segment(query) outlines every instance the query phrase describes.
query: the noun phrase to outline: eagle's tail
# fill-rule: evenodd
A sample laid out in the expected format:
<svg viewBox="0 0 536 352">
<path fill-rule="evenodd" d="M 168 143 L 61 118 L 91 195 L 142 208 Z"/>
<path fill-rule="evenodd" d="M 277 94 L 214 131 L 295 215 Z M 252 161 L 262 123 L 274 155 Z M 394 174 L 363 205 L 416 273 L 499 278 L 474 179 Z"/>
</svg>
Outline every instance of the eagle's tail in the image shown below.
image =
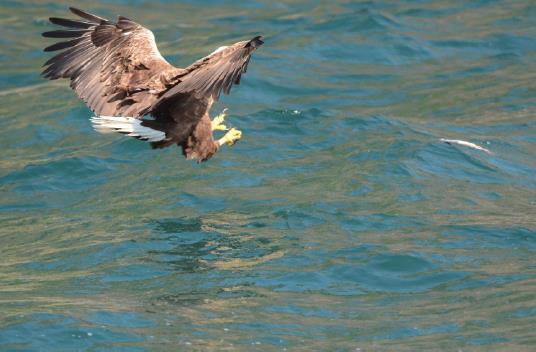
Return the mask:
<svg viewBox="0 0 536 352">
<path fill-rule="evenodd" d="M 93 116 L 91 120 L 93 127 L 97 132 L 105 134 L 115 132 L 125 134 L 132 137 L 150 142 L 158 142 L 167 140 L 164 132 L 147 127 L 142 125 L 143 120 L 131 117 L 107 116 Z"/>
</svg>

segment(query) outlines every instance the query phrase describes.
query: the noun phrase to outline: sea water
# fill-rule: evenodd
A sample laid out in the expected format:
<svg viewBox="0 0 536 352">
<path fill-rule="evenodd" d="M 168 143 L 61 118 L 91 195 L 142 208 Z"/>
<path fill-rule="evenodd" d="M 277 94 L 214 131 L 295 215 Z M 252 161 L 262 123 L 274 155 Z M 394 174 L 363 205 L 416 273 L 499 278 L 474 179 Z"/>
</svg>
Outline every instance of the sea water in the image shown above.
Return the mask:
<svg viewBox="0 0 536 352">
<path fill-rule="evenodd" d="M 536 289 L 536 75 L 536 9 L 533 1 L 211 1 L 0 1 L 0 350 L 50 351 L 293 350 L 383 351 L 396 350 L 529 351 L 535 349 Z M 212 115 L 228 107 L 227 125 L 243 130 L 243 140 L 202 164 L 184 160 L 179 149 L 151 150 L 146 143 L 118 135 L 98 135 L 90 125 L 91 111 L 69 90 L 67 81 L 44 81 L 38 74 L 49 56 L 41 50 L 52 43 L 39 34 L 52 28 L 46 18 L 67 16 L 72 4 L 111 19 L 120 14 L 132 18 L 154 31 L 161 54 L 181 68 L 221 46 L 262 34 L 266 43 L 255 53 L 241 83 L 213 108 Z M 468 141 L 491 153 L 462 144 L 446 143 L 440 139 Z"/>
</svg>

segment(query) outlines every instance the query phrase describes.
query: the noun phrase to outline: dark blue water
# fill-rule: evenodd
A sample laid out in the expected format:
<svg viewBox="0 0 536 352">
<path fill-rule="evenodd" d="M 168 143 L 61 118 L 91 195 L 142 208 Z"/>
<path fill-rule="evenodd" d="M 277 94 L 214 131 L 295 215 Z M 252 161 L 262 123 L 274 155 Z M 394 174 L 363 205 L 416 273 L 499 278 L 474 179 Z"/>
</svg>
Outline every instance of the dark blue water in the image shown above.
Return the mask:
<svg viewBox="0 0 536 352">
<path fill-rule="evenodd" d="M 536 296 L 536 8 L 532 1 L 252 1 L 245 4 L 231 1 L 152 1 L 52 2 L 3 0 L 0 4 L 0 243 L 0 350 L 168 351 L 173 350 L 369 350 L 529 351 L 535 348 Z M 90 128 L 90 112 L 62 81 L 43 81 L 38 74 L 47 56 L 41 50 L 48 43 L 38 33 L 51 29 L 45 18 L 66 15 L 67 5 L 77 5 L 104 16 L 127 15 L 153 30 L 164 57 L 181 67 L 223 45 L 263 33 L 267 43 L 255 54 L 242 83 L 212 111 L 229 108 L 228 124 L 243 130 L 243 140 L 202 165 L 184 160 L 176 147 L 153 152 L 145 143 L 120 136 L 99 135 Z M 469 141 L 491 152 L 440 142 L 440 138 Z"/>
</svg>

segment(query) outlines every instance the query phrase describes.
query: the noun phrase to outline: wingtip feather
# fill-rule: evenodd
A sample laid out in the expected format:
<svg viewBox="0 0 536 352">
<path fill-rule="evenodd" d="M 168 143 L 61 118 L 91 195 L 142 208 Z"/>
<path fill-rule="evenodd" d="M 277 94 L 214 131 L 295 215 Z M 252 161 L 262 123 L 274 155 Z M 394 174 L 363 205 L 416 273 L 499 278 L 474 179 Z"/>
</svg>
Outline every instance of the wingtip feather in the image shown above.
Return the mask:
<svg viewBox="0 0 536 352">
<path fill-rule="evenodd" d="M 107 20 L 103 18 L 85 11 L 77 8 L 75 7 L 69 7 L 69 10 L 74 14 L 78 16 L 96 24 L 100 23 L 103 21 L 107 22 Z"/>
<path fill-rule="evenodd" d="M 50 17 L 49 20 L 51 23 L 65 27 L 70 28 L 78 28 L 85 29 L 89 28 L 95 24 L 93 24 L 88 22 L 76 20 L 62 18 L 54 17 Z"/>
<path fill-rule="evenodd" d="M 257 36 L 253 38 L 246 44 L 246 47 L 250 47 L 256 48 L 264 44 L 264 40 L 263 36 Z"/>
</svg>

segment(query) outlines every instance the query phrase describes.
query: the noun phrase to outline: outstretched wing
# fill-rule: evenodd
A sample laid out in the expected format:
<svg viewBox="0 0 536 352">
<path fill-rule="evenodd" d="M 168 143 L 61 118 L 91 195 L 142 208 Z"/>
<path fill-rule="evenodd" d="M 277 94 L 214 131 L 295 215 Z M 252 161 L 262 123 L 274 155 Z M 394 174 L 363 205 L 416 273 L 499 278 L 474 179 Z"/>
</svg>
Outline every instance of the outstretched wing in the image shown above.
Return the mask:
<svg viewBox="0 0 536 352">
<path fill-rule="evenodd" d="M 174 87 L 169 89 L 152 107 L 152 111 L 156 110 L 161 106 L 179 96 L 186 94 L 192 94 L 201 99 L 206 98 L 211 98 L 218 101 L 222 91 L 228 95 L 233 84 L 240 84 L 241 74 L 245 73 L 251 56 L 253 52 L 258 47 L 263 44 L 262 37 L 258 36 L 251 40 L 239 42 L 227 47 L 222 47 L 211 54 L 197 61 L 185 69 L 187 72 L 179 77 L 179 81 Z"/>
<path fill-rule="evenodd" d="M 43 72 L 43 76 L 49 79 L 70 78 L 72 88 L 97 115 L 126 116 L 138 117 L 155 102 L 158 96 L 176 82 L 176 78 L 187 71 L 171 66 L 162 56 L 156 46 L 153 33 L 137 23 L 120 15 L 116 23 L 75 8 L 70 8 L 71 12 L 83 19 L 77 20 L 50 17 L 52 23 L 65 27 L 65 29 L 46 32 L 42 36 L 53 38 L 68 38 L 68 40 L 56 43 L 44 49 L 46 51 L 64 50 L 45 63 L 46 68 Z"/>
</svg>

